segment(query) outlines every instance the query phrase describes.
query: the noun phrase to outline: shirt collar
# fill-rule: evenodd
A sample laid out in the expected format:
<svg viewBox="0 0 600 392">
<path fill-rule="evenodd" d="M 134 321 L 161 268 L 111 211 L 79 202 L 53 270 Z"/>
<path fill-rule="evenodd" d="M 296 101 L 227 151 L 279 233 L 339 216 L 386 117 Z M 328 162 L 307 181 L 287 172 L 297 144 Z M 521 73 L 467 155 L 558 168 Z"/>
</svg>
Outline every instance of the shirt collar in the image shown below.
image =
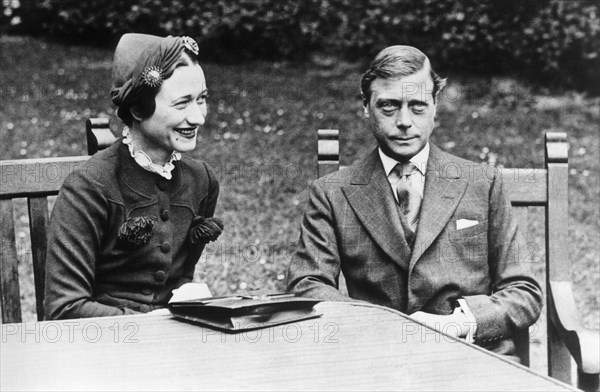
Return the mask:
<svg viewBox="0 0 600 392">
<path fill-rule="evenodd" d="M 139 166 L 148 171 L 155 173 L 168 180 L 172 179 L 172 172 L 174 168 L 174 162 L 181 159 L 181 152 L 173 151 L 169 160 L 163 165 L 153 163 L 150 157 L 142 150 L 134 150 L 133 143 L 130 132 L 129 127 L 125 126 L 122 133 L 123 138 L 122 142 L 128 147 L 131 156 Z"/>
<path fill-rule="evenodd" d="M 427 142 L 423 149 L 409 160 L 409 162 L 413 163 L 417 168 L 422 175 L 425 176 L 426 170 L 430 149 L 429 141 Z M 389 176 L 390 173 L 399 162 L 392 158 L 388 156 L 379 148 L 378 149 L 380 158 L 382 162 L 386 176 Z"/>
</svg>

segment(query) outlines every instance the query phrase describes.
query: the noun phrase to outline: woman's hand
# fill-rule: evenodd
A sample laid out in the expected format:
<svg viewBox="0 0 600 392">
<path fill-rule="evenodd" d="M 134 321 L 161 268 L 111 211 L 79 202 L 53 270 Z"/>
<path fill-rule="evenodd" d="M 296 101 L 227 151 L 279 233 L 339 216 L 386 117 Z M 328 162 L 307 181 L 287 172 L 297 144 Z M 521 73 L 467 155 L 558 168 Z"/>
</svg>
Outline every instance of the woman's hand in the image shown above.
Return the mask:
<svg viewBox="0 0 600 392">
<path fill-rule="evenodd" d="M 170 313 L 171 312 L 167 309 L 169 308 L 159 308 L 161 309 L 156 309 L 145 314 L 154 316 L 159 315 L 169 315 Z"/>
</svg>

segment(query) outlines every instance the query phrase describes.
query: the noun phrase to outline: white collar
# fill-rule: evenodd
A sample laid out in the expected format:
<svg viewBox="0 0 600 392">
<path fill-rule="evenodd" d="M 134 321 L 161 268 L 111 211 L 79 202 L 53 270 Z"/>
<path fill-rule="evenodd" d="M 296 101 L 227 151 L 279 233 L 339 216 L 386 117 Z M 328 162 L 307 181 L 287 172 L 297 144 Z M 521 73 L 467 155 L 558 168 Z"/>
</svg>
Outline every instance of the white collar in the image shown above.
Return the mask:
<svg viewBox="0 0 600 392">
<path fill-rule="evenodd" d="M 423 149 L 414 156 L 408 160 L 413 163 L 417 168 L 423 176 L 425 176 L 426 170 L 430 149 L 429 142 L 427 142 Z M 390 173 L 399 162 L 392 158 L 388 156 L 379 148 L 378 149 L 380 158 L 382 162 L 386 176 L 389 176 Z"/>
<path fill-rule="evenodd" d="M 163 165 L 153 163 L 151 158 L 142 150 L 138 150 L 134 151 L 133 142 L 130 132 L 129 127 L 125 126 L 122 133 L 123 139 L 123 144 L 127 145 L 131 156 L 139 166 L 146 170 L 157 174 L 168 180 L 172 179 L 172 172 L 175 167 L 174 162 L 181 159 L 181 152 L 173 151 L 169 160 Z"/>
</svg>

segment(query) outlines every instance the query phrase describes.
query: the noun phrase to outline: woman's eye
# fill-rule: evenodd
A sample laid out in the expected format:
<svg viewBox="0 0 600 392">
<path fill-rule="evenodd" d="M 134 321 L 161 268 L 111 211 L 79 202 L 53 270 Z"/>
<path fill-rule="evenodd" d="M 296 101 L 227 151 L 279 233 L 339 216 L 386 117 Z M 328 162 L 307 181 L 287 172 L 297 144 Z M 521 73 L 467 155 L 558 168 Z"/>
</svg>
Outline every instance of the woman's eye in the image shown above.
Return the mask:
<svg viewBox="0 0 600 392">
<path fill-rule="evenodd" d="M 187 105 L 189 101 L 185 100 L 187 101 L 181 101 L 176 103 L 175 106 L 176 108 L 180 109 L 184 109 Z"/>
<path fill-rule="evenodd" d="M 204 104 L 206 101 L 209 95 L 208 94 L 204 94 L 199 97 L 198 96 L 197 102 L 200 104 Z"/>
</svg>

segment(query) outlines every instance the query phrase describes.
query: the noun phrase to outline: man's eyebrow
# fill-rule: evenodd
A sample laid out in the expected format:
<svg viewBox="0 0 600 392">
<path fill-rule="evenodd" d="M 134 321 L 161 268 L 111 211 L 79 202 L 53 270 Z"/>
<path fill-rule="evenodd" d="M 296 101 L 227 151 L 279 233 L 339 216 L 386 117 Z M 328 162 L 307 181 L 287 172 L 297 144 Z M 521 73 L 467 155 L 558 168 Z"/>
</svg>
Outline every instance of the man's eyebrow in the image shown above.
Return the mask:
<svg viewBox="0 0 600 392">
<path fill-rule="evenodd" d="M 414 105 L 423 105 L 427 106 L 428 104 L 428 102 L 416 99 L 411 99 L 409 102 L 409 106 Z"/>
<path fill-rule="evenodd" d="M 402 100 L 400 100 L 392 98 L 378 98 L 376 102 L 377 104 L 384 103 L 392 103 L 392 104 L 400 106 L 402 102 Z"/>
<path fill-rule="evenodd" d="M 403 101 L 401 100 L 396 99 L 392 98 L 379 98 L 376 103 L 378 104 L 383 103 L 390 103 L 399 106 L 401 106 Z M 408 103 L 409 106 L 416 105 L 423 105 L 427 106 L 428 102 L 421 100 L 415 99 L 411 99 Z"/>
</svg>

